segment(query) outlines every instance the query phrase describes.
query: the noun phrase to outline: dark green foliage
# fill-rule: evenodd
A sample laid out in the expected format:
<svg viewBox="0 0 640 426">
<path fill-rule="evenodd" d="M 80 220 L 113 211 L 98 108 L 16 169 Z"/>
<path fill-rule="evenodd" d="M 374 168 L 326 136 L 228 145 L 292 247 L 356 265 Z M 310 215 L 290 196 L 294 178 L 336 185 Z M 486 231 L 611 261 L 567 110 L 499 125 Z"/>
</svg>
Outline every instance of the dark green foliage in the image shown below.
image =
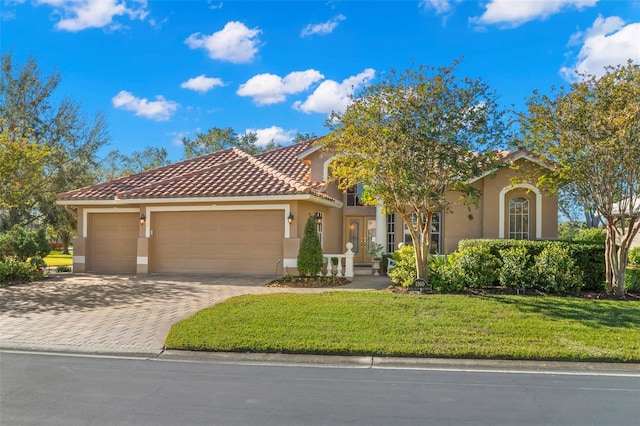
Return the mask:
<svg viewBox="0 0 640 426">
<path fill-rule="evenodd" d="M 640 247 L 636 247 L 629 250 L 628 255 L 629 262 L 637 266 L 640 266 Z"/>
<path fill-rule="evenodd" d="M 584 282 L 583 290 L 600 291 L 604 290 L 605 274 L 604 245 L 600 244 L 590 244 L 578 242 L 556 241 L 530 241 L 503 239 L 472 239 L 460 241 L 459 250 L 473 246 L 481 246 L 488 247 L 491 253 L 495 256 L 501 259 L 500 251 L 513 247 L 525 247 L 532 260 L 541 253 L 546 246 L 553 245 L 557 245 L 568 249 L 570 255 L 574 260 L 576 267 L 581 270 Z"/>
<path fill-rule="evenodd" d="M 499 251 L 501 257 L 502 263 L 499 274 L 499 280 L 501 285 L 514 288 L 532 288 L 532 278 L 530 272 L 532 264 L 531 257 L 523 245 L 512 247 Z"/>
<path fill-rule="evenodd" d="M 498 282 L 500 269 L 502 264 L 501 260 L 491 252 L 489 248 L 485 246 L 470 246 L 458 250 L 451 255 L 451 275 L 452 283 L 455 287 L 466 288 L 480 288 L 493 286 Z"/>
<path fill-rule="evenodd" d="M 7 232 L 0 234 L 0 257 L 14 257 L 21 261 L 25 261 L 30 257 L 37 256 L 43 258 L 47 256 L 51 250 L 47 240 L 45 230 L 41 228 L 33 231 L 27 230 L 17 224 Z"/>
<path fill-rule="evenodd" d="M 583 282 L 582 271 L 576 267 L 575 261 L 572 257 L 568 248 L 560 245 L 549 245 L 535 258 L 535 273 L 537 286 L 545 291 L 552 293 L 576 293 L 580 291 Z"/>
<path fill-rule="evenodd" d="M 573 237 L 572 241 L 577 242 L 585 243 L 600 244 L 604 245 L 606 240 L 606 230 L 599 228 L 586 228 L 578 231 Z"/>
<path fill-rule="evenodd" d="M 316 223 L 313 216 L 309 216 L 307 220 L 297 259 L 297 268 L 300 275 L 305 276 L 315 276 L 321 271 L 323 264 L 323 258 L 321 244 L 317 232 Z"/>
<path fill-rule="evenodd" d="M 19 261 L 13 257 L 8 257 L 0 260 L 0 288 L 10 283 L 14 282 L 31 281 L 43 278 L 41 270 L 36 266 L 28 262 Z"/>
<path fill-rule="evenodd" d="M 625 287 L 627 292 L 634 293 L 640 293 L 640 266 L 636 267 L 628 267 L 626 271 L 625 280 Z"/>
</svg>

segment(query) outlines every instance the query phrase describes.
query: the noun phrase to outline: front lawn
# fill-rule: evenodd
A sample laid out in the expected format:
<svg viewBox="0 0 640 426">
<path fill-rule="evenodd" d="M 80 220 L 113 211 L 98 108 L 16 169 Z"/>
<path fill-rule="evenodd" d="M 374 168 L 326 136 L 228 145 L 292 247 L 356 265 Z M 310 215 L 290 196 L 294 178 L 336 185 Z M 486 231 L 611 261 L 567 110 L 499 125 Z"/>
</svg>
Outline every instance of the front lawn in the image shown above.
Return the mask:
<svg viewBox="0 0 640 426">
<path fill-rule="evenodd" d="M 267 352 L 356 355 L 522 359 L 640 362 L 640 303 L 555 297 L 442 295 L 410 296 L 384 292 L 366 291 L 362 292 L 330 292 L 322 294 L 282 294 L 237 297 L 203 311 L 174 325 L 166 341 L 166 349 L 253 352 Z"/>
<path fill-rule="evenodd" d="M 73 262 L 72 255 L 65 255 L 60 252 L 56 251 L 52 251 L 49 255 L 44 258 L 46 265 L 51 267 L 64 266 L 72 266 Z"/>
</svg>

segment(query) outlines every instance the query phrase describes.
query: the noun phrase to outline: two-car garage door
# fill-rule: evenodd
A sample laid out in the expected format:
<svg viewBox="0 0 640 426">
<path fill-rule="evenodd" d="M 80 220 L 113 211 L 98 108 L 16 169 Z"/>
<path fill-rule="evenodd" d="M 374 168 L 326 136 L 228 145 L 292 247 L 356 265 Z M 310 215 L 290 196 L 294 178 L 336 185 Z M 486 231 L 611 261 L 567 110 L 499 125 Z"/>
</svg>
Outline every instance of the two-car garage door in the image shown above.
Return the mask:
<svg viewBox="0 0 640 426">
<path fill-rule="evenodd" d="M 276 274 L 281 270 L 283 248 L 284 222 L 282 210 L 252 210 L 250 211 L 207 211 L 175 212 L 153 212 L 151 216 L 150 271 L 157 273 Z"/>
</svg>

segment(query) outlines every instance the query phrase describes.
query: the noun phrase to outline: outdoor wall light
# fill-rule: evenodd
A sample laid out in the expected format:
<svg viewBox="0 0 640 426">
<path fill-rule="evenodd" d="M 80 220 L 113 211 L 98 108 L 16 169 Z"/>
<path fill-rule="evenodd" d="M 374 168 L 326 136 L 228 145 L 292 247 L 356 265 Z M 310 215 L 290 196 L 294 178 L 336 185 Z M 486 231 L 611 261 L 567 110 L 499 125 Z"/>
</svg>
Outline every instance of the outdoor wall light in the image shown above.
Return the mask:
<svg viewBox="0 0 640 426">
<path fill-rule="evenodd" d="M 318 224 L 322 223 L 322 213 L 320 212 L 316 212 L 315 215 L 315 219 Z"/>
<path fill-rule="evenodd" d="M 289 224 L 291 224 L 292 223 L 294 219 L 294 215 L 291 213 L 290 212 L 287 218 Z"/>
<path fill-rule="evenodd" d="M 144 213 L 143 213 L 139 215 L 140 224 L 141 226 L 145 224 L 146 217 Z"/>
</svg>

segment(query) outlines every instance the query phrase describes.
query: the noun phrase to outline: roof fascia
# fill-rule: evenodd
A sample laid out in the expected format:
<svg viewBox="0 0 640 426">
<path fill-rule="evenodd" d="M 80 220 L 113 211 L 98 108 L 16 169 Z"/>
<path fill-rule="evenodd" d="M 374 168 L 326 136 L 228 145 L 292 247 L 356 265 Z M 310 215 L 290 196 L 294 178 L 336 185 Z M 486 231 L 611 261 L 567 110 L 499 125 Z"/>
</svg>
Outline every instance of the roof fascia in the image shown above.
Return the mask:
<svg viewBox="0 0 640 426">
<path fill-rule="evenodd" d="M 314 146 L 298 154 L 298 159 L 301 160 L 322 149 L 322 147 L 320 146 Z"/>
<path fill-rule="evenodd" d="M 510 164 L 520 159 L 524 159 L 547 169 L 552 170 L 550 166 L 530 155 L 523 152 L 519 152 L 512 157 L 508 157 L 507 159 Z M 506 161 L 504 166 L 491 169 L 476 177 L 466 181 L 467 184 L 470 184 L 480 180 L 489 175 L 493 174 L 501 168 L 507 165 Z"/>
</svg>

